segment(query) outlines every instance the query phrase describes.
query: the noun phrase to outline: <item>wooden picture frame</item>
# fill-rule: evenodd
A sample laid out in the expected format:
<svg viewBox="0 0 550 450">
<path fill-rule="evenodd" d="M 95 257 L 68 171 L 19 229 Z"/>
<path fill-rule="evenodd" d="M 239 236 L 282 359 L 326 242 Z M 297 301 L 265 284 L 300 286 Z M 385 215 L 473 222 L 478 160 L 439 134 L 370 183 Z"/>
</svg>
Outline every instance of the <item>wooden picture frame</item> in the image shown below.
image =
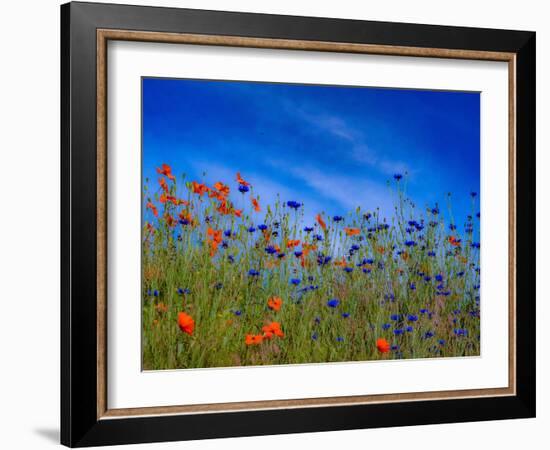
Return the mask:
<svg viewBox="0 0 550 450">
<path fill-rule="evenodd" d="M 61 6 L 61 118 L 62 286 L 61 337 L 61 442 L 69 446 L 84 446 L 334 430 L 452 422 L 535 417 L 535 33 L 528 32 L 237 13 L 85 3 L 76 2 Z M 106 348 L 107 336 L 106 282 L 107 266 L 106 183 L 107 175 L 107 44 L 109 40 L 156 42 L 332 52 L 505 61 L 509 69 L 509 311 L 509 386 L 505 388 L 376 395 L 208 404 L 199 406 L 181 405 L 126 409 L 110 409 L 107 404 Z"/>
</svg>

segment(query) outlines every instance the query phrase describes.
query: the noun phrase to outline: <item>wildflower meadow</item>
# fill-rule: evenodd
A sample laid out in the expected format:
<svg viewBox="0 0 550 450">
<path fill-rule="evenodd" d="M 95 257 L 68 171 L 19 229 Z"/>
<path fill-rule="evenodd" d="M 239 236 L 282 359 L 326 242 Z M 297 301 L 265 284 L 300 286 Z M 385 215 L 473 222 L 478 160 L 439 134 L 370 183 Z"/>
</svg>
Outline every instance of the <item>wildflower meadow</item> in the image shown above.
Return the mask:
<svg viewBox="0 0 550 450">
<path fill-rule="evenodd" d="M 257 193 L 255 184 L 240 173 L 227 180 L 210 179 L 206 172 L 202 180 L 190 180 L 165 163 L 156 168 L 158 180 L 145 180 L 143 195 L 144 216 L 142 251 L 142 328 L 143 366 L 144 370 L 313 363 L 443 357 L 475 356 L 480 354 L 480 317 L 479 220 L 477 192 L 470 192 L 471 214 L 463 218 L 464 227 L 445 220 L 439 206 L 419 207 L 407 196 L 407 174 L 396 173 L 388 180 L 387 188 L 395 202 L 393 216 L 384 218 L 376 207 L 365 212 L 360 206 L 344 215 L 331 215 L 329 208 L 306 214 L 309 205 L 298 198 L 279 198 L 272 204 L 265 204 Z"/>
</svg>

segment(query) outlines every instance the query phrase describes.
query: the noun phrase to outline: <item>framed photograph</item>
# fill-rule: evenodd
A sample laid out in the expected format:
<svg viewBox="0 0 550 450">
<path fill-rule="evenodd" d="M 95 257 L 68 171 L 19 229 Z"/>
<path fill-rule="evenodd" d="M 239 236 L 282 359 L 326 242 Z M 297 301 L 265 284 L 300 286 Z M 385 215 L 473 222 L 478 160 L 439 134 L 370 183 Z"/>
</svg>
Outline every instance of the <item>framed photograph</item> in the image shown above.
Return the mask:
<svg viewBox="0 0 550 450">
<path fill-rule="evenodd" d="M 70 2 L 61 7 L 62 100 L 62 194 L 61 441 L 70 447 L 535 417 L 535 32 L 531 32 Z"/>
</svg>

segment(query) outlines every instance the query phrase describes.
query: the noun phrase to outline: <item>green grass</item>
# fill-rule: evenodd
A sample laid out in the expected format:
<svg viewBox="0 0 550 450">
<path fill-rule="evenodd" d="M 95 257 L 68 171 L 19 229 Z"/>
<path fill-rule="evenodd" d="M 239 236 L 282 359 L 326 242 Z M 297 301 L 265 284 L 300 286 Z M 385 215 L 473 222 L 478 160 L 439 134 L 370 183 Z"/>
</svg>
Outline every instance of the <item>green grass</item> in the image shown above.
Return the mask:
<svg viewBox="0 0 550 450">
<path fill-rule="evenodd" d="M 188 201 L 189 205 L 159 202 L 162 189 L 144 187 L 144 205 L 149 201 L 158 208 L 158 217 L 154 217 L 149 207 L 144 210 L 148 220 L 143 229 L 142 262 L 142 334 L 144 370 L 376 360 L 479 355 L 479 250 L 471 245 L 475 231 L 460 236 L 431 211 L 418 211 L 405 196 L 405 179 L 391 185 L 396 201 L 395 213 L 386 230 L 378 226 L 384 223 L 375 211 L 369 216 L 358 208 L 337 222 L 319 210 L 327 226 L 325 232 L 317 223 L 313 232 L 305 233 L 302 219 L 307 203 L 295 210 L 280 201 L 273 205 L 261 205 L 262 212 L 255 212 L 250 202 L 254 190 L 238 196 L 243 217 L 217 212 L 221 200 L 193 193 L 191 182 L 167 180 L 167 194 Z M 272 322 L 279 322 L 285 336 L 266 339 L 259 345 L 245 345 L 246 334 L 263 335 L 262 327 Z M 231 238 L 224 236 L 213 257 L 208 230 L 232 230 Z M 195 325 L 192 335 L 182 332 L 178 325 L 178 312 L 184 312 L 193 318 Z M 294 252 L 302 249 L 303 243 L 314 244 L 318 248 L 308 254 L 303 265 Z M 397 348 L 382 354 L 375 345 L 381 337 Z M 267 308 L 268 298 L 280 297 L 284 302 L 279 312 Z M 181 211 L 192 214 L 193 222 L 183 225 L 176 222 Z M 423 229 L 407 232 L 410 219 L 423 224 Z M 347 236 L 343 227 L 360 228 L 359 236 Z M 319 254 L 332 256 L 332 260 L 321 266 L 318 261 Z M 289 239 L 300 240 L 300 245 L 291 249 L 285 245 Z M 272 255 L 266 251 L 267 245 L 278 245 L 280 250 Z M 351 274 L 336 264 L 344 257 Z M 463 240 L 457 246 L 448 241 L 451 235 Z M 326 305 L 331 298 L 340 302 L 334 309 Z M 349 251 L 354 244 L 360 247 L 350 256 Z M 256 228 L 261 224 L 268 226 L 264 233 Z M 408 321 L 408 315 L 418 316 L 418 321 Z M 467 335 L 457 335 L 456 330 L 467 330 Z M 259 271 L 258 277 L 249 275 L 250 270 Z M 416 245 L 407 247 L 405 241 L 415 241 Z M 443 275 L 442 283 L 435 280 L 436 275 Z M 298 286 L 291 283 L 291 279 L 301 280 Z M 322 236 L 322 241 L 312 240 L 317 234 Z M 395 335 L 395 329 L 403 329 L 403 334 Z M 247 231 L 252 224 L 257 231 Z M 359 266 L 366 259 L 374 261 Z M 177 219 L 172 225 L 168 216 Z M 474 217 L 472 227 L 478 226 Z"/>
</svg>

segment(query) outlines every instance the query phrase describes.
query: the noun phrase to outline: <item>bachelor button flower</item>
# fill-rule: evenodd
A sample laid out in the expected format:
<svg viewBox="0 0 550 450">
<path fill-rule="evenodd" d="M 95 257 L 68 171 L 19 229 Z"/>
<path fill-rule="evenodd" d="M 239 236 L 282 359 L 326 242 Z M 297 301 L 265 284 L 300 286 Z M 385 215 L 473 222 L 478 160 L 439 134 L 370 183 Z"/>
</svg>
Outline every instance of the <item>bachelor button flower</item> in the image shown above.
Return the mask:
<svg viewBox="0 0 550 450">
<path fill-rule="evenodd" d="M 411 240 L 409 241 L 405 241 L 405 245 L 409 247 L 416 246 L 416 242 Z"/>
<path fill-rule="evenodd" d="M 360 246 L 356 244 L 354 244 L 351 246 L 351 250 L 354 251 L 356 251 L 360 249 Z"/>
<path fill-rule="evenodd" d="M 392 314 L 390 317 L 391 320 L 396 321 L 400 320 L 401 318 L 401 316 L 397 314 Z"/>
<path fill-rule="evenodd" d="M 426 339 L 430 338 L 434 336 L 434 332 L 430 331 L 427 331 L 424 335 L 425 340 Z"/>
<path fill-rule="evenodd" d="M 423 314 L 424 314 L 428 313 L 428 309 L 420 309 L 420 313 Z"/>
<path fill-rule="evenodd" d="M 343 342 L 344 340 L 344 338 L 340 336 L 336 338 L 336 341 L 339 342 Z"/>
<path fill-rule="evenodd" d="M 389 329 L 392 326 L 388 323 L 386 323 L 382 325 L 382 329 L 385 330 Z"/>
<path fill-rule="evenodd" d="M 159 296 L 159 292 L 158 290 L 154 290 L 153 293 L 154 296 L 157 297 Z"/>
<path fill-rule="evenodd" d="M 410 283 L 409 288 L 412 290 L 416 290 L 416 286 L 415 283 Z"/>
<path fill-rule="evenodd" d="M 265 248 L 265 251 L 269 254 L 273 254 L 277 253 L 277 251 L 274 246 L 270 245 L 269 246 Z"/>
<path fill-rule="evenodd" d="M 454 334 L 459 337 L 463 337 L 468 335 L 468 333 L 466 329 L 454 329 Z"/>
<path fill-rule="evenodd" d="M 378 225 L 377 229 L 380 231 L 389 229 L 389 225 L 384 223 L 385 224 L 382 224 Z"/>
<path fill-rule="evenodd" d="M 371 273 L 371 269 L 364 268 L 362 269 L 363 273 L 367 274 Z"/>
<path fill-rule="evenodd" d="M 464 276 L 464 271 L 459 272 L 457 273 L 457 277 L 461 277 Z"/>
<path fill-rule="evenodd" d="M 327 264 L 327 263 L 331 261 L 332 258 L 330 256 L 326 256 L 322 254 L 319 254 L 317 258 L 318 265 L 322 266 Z"/>
<path fill-rule="evenodd" d="M 441 344 L 441 346 L 445 345 L 446 341 L 444 339 L 440 339 L 438 342 L 440 346 Z"/>
<path fill-rule="evenodd" d="M 298 202 L 292 200 L 287 202 L 287 206 L 293 209 L 297 210 L 302 204 Z"/>
<path fill-rule="evenodd" d="M 437 274 L 435 277 L 436 281 L 441 282 L 443 281 L 443 276 L 441 274 Z"/>
<path fill-rule="evenodd" d="M 267 228 L 268 227 L 264 224 L 260 224 L 259 226 L 258 224 L 258 229 L 262 231 L 265 231 Z"/>
<path fill-rule="evenodd" d="M 335 222 L 339 222 L 343 220 L 343 217 L 341 216 L 334 216 L 333 219 Z"/>
<path fill-rule="evenodd" d="M 281 259 L 285 257 L 285 253 L 282 252 L 278 254 L 277 257 Z"/>
<path fill-rule="evenodd" d="M 424 281 L 428 282 L 431 281 L 431 277 L 426 275 L 425 277 L 424 275 Z"/>
<path fill-rule="evenodd" d="M 295 285 L 299 285 L 301 281 L 302 280 L 294 278 L 290 280 L 291 284 Z"/>
<path fill-rule="evenodd" d="M 256 231 L 257 230 L 253 227 L 250 227 L 246 230 L 251 233 L 252 233 Z"/>
<path fill-rule="evenodd" d="M 317 333 L 313 333 L 311 337 L 313 341 L 314 340 L 317 340 L 318 338 L 318 337 Z"/>
<path fill-rule="evenodd" d="M 182 289 L 183 288 L 178 288 L 177 291 L 179 295 L 190 294 L 191 292 L 192 291 L 188 288 Z"/>
<path fill-rule="evenodd" d="M 418 316 L 416 315 L 414 315 L 410 314 L 409 316 L 408 314 L 407 320 L 411 322 L 416 322 L 418 320 Z"/>
<path fill-rule="evenodd" d="M 259 276 L 259 271 L 252 269 L 251 268 L 248 272 L 248 275 L 252 277 L 256 277 Z"/>
<path fill-rule="evenodd" d="M 323 236 L 322 236 L 318 234 L 313 236 L 314 240 L 319 241 L 323 241 Z"/>
<path fill-rule="evenodd" d="M 302 251 L 295 251 L 294 254 L 297 258 L 301 257 L 303 253 Z"/>
<path fill-rule="evenodd" d="M 400 181 L 403 177 L 403 175 L 399 173 L 394 174 L 393 176 L 396 181 Z"/>
<path fill-rule="evenodd" d="M 239 310 L 235 310 L 237 311 L 234 311 L 234 314 L 237 316 L 239 316 L 243 313 Z"/>
<path fill-rule="evenodd" d="M 231 237 L 232 231 L 229 229 L 224 231 L 224 235 L 227 237 Z"/>
<path fill-rule="evenodd" d="M 345 267 L 344 270 L 346 273 L 350 273 L 353 272 L 353 268 L 349 267 Z"/>
<path fill-rule="evenodd" d="M 403 334 L 403 330 L 401 329 L 394 329 L 393 332 L 396 336 L 402 335 Z"/>
<path fill-rule="evenodd" d="M 307 233 L 308 233 L 312 232 L 314 228 L 312 227 L 306 227 L 302 230 Z"/>
<path fill-rule="evenodd" d="M 406 329 L 407 332 L 411 332 L 413 331 L 413 327 L 411 326 L 407 326 Z"/>
<path fill-rule="evenodd" d="M 346 313 L 342 313 L 342 317 L 344 318 L 348 318 L 350 315 L 349 313 L 345 312 Z"/>
<path fill-rule="evenodd" d="M 372 215 L 371 213 L 367 213 L 362 216 L 368 221 L 369 220 L 371 220 L 369 219 L 373 216 Z"/>
<path fill-rule="evenodd" d="M 245 185 L 239 185 L 239 186 L 238 190 L 242 193 L 244 194 L 245 193 L 249 191 L 249 187 Z"/>
<path fill-rule="evenodd" d="M 476 248 L 479 249 L 480 247 L 480 243 L 476 242 L 472 242 L 471 245 L 472 248 Z"/>
<path fill-rule="evenodd" d="M 434 215 L 438 215 L 439 213 L 440 212 L 438 207 L 437 206 L 431 209 L 431 213 Z"/>
<path fill-rule="evenodd" d="M 452 231 L 456 230 L 456 225 L 452 224 L 450 224 L 449 227 L 450 230 Z"/>
<path fill-rule="evenodd" d="M 338 299 L 331 299 L 327 302 L 327 306 L 331 308 L 336 308 L 340 302 Z"/>
<path fill-rule="evenodd" d="M 229 254 L 228 259 L 230 263 L 234 263 L 234 258 L 231 254 L 230 256 Z"/>
<path fill-rule="evenodd" d="M 428 254 L 428 256 L 433 257 L 437 256 L 436 255 L 434 251 L 430 251 L 426 254 Z"/>
</svg>

